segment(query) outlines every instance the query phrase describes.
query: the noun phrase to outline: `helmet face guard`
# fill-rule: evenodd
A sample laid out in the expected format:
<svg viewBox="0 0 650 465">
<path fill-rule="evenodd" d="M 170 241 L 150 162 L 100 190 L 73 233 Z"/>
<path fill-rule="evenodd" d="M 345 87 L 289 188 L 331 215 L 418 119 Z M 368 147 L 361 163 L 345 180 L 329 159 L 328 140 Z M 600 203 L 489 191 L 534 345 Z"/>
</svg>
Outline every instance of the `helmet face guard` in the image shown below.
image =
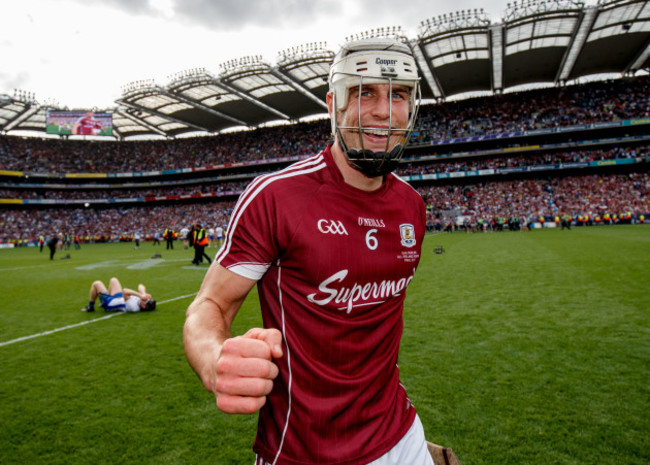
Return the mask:
<svg viewBox="0 0 650 465">
<path fill-rule="evenodd" d="M 384 39 L 374 39 L 354 42 L 347 44 L 335 59 L 330 71 L 330 92 L 332 93 L 333 107 L 331 118 L 333 132 L 352 166 L 368 177 L 382 176 L 394 170 L 399 162 L 414 126 L 420 101 L 420 88 L 414 61 L 408 46 L 400 42 Z M 389 99 L 389 121 L 388 128 L 368 127 L 363 125 L 361 119 L 361 91 L 364 85 L 387 84 Z M 394 127 L 392 101 L 393 87 L 409 88 L 408 119 L 405 127 Z M 350 89 L 355 87 L 359 89 L 357 103 L 357 125 L 340 125 L 339 120 L 339 112 L 348 108 Z M 387 139 L 384 150 L 374 152 L 364 147 L 363 132 L 386 135 Z M 348 147 L 343 137 L 343 132 L 357 134 L 359 142 L 358 147 Z M 397 134 L 399 141 L 391 143 Z"/>
</svg>

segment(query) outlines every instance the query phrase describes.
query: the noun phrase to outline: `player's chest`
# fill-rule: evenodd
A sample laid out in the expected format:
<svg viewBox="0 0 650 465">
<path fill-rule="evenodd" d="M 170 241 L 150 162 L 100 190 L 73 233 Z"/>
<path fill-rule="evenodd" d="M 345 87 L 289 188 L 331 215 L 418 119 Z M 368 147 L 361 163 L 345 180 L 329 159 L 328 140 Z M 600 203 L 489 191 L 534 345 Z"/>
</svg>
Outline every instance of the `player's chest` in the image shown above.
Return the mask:
<svg viewBox="0 0 650 465">
<path fill-rule="evenodd" d="M 388 202 L 354 202 L 347 199 L 336 200 L 329 197 L 315 200 L 306 211 L 302 213 L 298 224 L 294 224 L 285 246 L 284 265 L 299 269 L 306 280 L 316 283 L 345 269 L 349 279 L 371 282 L 393 276 L 411 276 L 419 258 L 421 244 L 418 238 L 420 224 L 413 208 Z"/>
</svg>

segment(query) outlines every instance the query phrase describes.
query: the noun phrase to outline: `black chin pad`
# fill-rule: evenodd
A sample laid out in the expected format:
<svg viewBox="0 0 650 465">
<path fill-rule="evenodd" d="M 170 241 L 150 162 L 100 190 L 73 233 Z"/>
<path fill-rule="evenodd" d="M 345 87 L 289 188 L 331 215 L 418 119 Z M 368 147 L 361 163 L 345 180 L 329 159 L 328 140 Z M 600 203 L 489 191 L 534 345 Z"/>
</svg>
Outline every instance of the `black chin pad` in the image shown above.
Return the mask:
<svg viewBox="0 0 650 465">
<path fill-rule="evenodd" d="M 371 177 L 383 176 L 395 170 L 401 158 L 404 146 L 398 144 L 389 152 L 380 151 L 375 152 L 365 149 L 363 150 L 349 149 L 346 153 L 351 164 L 366 176 Z"/>
</svg>

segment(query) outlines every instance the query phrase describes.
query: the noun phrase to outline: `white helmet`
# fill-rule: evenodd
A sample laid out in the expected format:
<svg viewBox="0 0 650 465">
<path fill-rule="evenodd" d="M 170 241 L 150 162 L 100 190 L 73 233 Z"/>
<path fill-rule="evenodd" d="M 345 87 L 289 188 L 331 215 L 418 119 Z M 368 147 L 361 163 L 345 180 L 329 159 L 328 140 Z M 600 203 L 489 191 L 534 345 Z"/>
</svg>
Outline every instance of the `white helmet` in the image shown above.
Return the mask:
<svg viewBox="0 0 650 465">
<path fill-rule="evenodd" d="M 413 129 L 420 102 L 420 87 L 415 60 L 408 45 L 393 39 L 374 38 L 354 41 L 346 43 L 335 57 L 330 69 L 329 78 L 329 87 L 333 97 L 333 109 L 331 117 L 333 135 L 338 135 L 339 144 L 353 166 L 366 175 L 372 177 L 384 175 L 394 170 L 402 156 L 403 151 Z M 396 85 L 410 87 L 409 117 L 407 126 L 403 128 L 392 127 L 392 107 L 389 112 L 391 120 L 387 132 L 388 136 L 385 151 L 375 152 L 364 148 L 362 133 L 369 130 L 386 130 L 381 128 L 362 127 L 360 116 L 356 126 L 341 126 L 338 121 L 337 112 L 345 109 L 348 105 L 349 89 L 355 87 L 361 88 L 365 84 L 389 84 L 391 89 L 388 95 L 392 95 L 392 86 Z M 347 148 L 341 134 L 341 129 L 357 131 L 359 136 L 360 149 Z M 401 142 L 389 151 L 390 137 L 394 131 L 402 134 Z"/>
</svg>

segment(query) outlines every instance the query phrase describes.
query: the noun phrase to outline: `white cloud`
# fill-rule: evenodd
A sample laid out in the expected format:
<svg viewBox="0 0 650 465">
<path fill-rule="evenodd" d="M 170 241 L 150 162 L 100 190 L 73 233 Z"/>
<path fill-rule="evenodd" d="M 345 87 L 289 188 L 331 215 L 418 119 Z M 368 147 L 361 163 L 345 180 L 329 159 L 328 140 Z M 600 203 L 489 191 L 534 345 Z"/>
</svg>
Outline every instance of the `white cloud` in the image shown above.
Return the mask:
<svg viewBox="0 0 650 465">
<path fill-rule="evenodd" d="M 20 0 L 5 8 L 0 18 L 0 55 L 3 61 L 0 76 L 0 93 L 12 93 L 15 88 L 35 93 L 38 100 L 55 100 L 70 107 L 112 107 L 121 94 L 122 86 L 134 80 L 153 79 L 164 86 L 169 75 L 188 68 L 201 67 L 217 73 L 222 62 L 247 55 L 261 55 L 272 64 L 281 50 L 310 42 L 325 42 L 335 50 L 347 36 L 377 27 L 400 26 L 408 37 L 415 38 L 420 21 L 448 12 L 484 7 L 495 23 L 501 19 L 507 0 L 413 0 L 397 4 L 394 0 L 75 0 Z"/>
</svg>

